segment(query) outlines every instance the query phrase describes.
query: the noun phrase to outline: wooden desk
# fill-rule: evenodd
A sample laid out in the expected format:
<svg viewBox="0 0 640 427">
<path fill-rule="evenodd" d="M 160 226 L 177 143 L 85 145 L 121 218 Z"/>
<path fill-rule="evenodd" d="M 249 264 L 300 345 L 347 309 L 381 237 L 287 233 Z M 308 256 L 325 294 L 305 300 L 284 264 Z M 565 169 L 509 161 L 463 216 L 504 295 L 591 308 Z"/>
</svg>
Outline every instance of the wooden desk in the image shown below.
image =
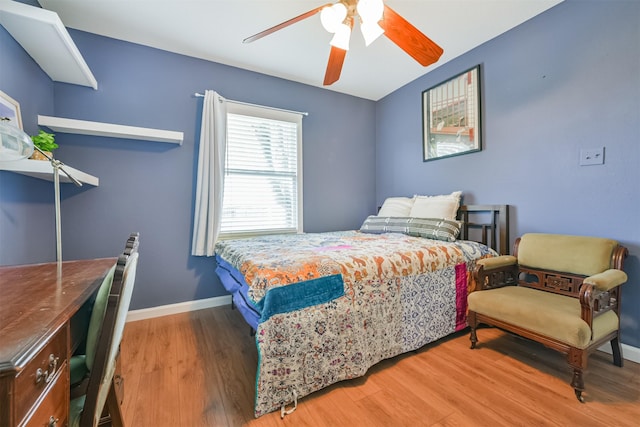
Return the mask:
<svg viewBox="0 0 640 427">
<path fill-rule="evenodd" d="M 117 262 L 115 257 L 101 259 L 73 261 L 20 266 L 0 267 L 0 427 L 29 425 L 46 426 L 67 426 L 69 409 L 69 372 L 68 363 L 72 346 L 71 318 L 97 290 L 108 271 Z"/>
</svg>

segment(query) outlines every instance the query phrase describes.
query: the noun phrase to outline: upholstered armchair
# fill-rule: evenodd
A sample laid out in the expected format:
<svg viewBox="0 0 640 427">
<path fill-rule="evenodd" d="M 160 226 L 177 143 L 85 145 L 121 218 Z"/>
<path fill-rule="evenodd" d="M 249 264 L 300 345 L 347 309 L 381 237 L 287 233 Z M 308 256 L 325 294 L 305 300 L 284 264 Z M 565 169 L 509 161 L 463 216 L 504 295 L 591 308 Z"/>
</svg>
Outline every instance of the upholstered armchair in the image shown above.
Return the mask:
<svg viewBox="0 0 640 427">
<path fill-rule="evenodd" d="M 619 320 L 621 293 L 621 285 L 627 281 L 627 274 L 622 271 L 624 259 L 628 253 L 627 249 L 610 239 L 592 237 L 531 233 L 517 239 L 512 254 L 478 261 L 474 274 L 476 288 L 469 294 L 468 299 L 471 348 L 475 348 L 478 342 L 476 328 L 481 323 L 491 325 L 539 342 L 546 346 L 566 354 L 568 362 L 573 371 L 572 386 L 578 399 L 583 402 L 584 379 L 583 374 L 587 367 L 587 359 L 592 352 L 607 342 L 611 344 L 614 365 L 623 365 L 620 342 Z"/>
</svg>

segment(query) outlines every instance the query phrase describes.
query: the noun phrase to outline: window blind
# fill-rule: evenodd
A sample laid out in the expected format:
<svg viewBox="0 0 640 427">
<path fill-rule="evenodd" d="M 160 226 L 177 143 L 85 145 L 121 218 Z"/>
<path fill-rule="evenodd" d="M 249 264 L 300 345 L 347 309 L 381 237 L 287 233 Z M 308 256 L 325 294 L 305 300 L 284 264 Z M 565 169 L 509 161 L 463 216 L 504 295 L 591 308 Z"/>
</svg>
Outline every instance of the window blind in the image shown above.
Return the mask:
<svg viewBox="0 0 640 427">
<path fill-rule="evenodd" d="M 295 233 L 302 230 L 301 217 L 301 115 L 253 106 L 229 104 L 227 118 L 227 145 L 225 167 L 225 177 L 221 235 L 226 236 L 242 234 Z"/>
</svg>

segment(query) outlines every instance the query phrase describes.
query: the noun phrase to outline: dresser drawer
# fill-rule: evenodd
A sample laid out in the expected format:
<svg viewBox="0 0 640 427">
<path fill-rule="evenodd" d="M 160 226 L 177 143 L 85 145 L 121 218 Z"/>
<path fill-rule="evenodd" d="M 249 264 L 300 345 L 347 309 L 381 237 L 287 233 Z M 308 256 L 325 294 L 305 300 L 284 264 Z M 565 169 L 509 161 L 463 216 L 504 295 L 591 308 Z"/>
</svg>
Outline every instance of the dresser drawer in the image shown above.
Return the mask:
<svg viewBox="0 0 640 427">
<path fill-rule="evenodd" d="M 58 330 L 47 344 L 38 352 L 18 375 L 15 380 L 16 400 L 15 398 L 16 420 L 21 420 L 35 406 L 37 402 L 54 381 L 64 383 L 68 383 L 67 364 L 67 342 L 68 338 L 66 325 Z M 59 373 L 63 373 L 63 381 L 58 380 Z"/>
<path fill-rule="evenodd" d="M 29 415 L 27 419 L 20 426 L 47 427 L 62 427 L 67 425 L 68 421 L 68 413 L 69 389 L 67 369 L 68 369 L 66 361 L 61 368 L 57 370 L 56 374 L 50 382 L 49 387 L 45 394 L 34 409 L 33 413 Z"/>
</svg>

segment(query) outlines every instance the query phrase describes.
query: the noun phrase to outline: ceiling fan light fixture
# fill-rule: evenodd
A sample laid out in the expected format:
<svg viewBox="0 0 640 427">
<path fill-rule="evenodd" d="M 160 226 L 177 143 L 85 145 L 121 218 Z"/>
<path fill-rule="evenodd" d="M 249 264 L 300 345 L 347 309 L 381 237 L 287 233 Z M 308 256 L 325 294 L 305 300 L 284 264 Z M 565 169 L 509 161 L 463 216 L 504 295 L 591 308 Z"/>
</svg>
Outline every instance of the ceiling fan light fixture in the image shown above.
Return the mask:
<svg viewBox="0 0 640 427">
<path fill-rule="evenodd" d="M 370 23 L 376 23 L 382 19 L 384 10 L 384 5 L 383 0 L 359 0 L 357 4 L 356 9 L 358 14 L 361 18 L 363 22 Z"/>
<path fill-rule="evenodd" d="M 328 6 L 322 9 L 320 14 L 321 22 L 323 26 L 328 32 L 333 33 L 337 33 L 339 25 L 341 25 L 347 16 L 347 9 L 343 3 L 337 3 L 331 6 Z"/>
<path fill-rule="evenodd" d="M 346 51 L 349 49 L 349 44 L 351 32 L 351 27 L 343 23 L 339 24 L 331 41 L 329 44 L 337 48 L 342 49 Z"/>
<path fill-rule="evenodd" d="M 345 58 L 349 45 L 351 32 L 357 16 L 360 20 L 360 27 L 367 46 L 383 33 L 392 42 L 423 66 L 427 66 L 438 61 L 444 50 L 381 0 L 339 0 L 334 4 L 322 5 L 247 38 L 243 42 L 248 43 L 252 42 L 315 15 L 320 14 L 321 22 L 324 28 L 334 36 L 330 42 L 331 47 L 323 84 L 327 86 L 333 84 L 339 80 Z"/>
<path fill-rule="evenodd" d="M 363 21 L 361 25 L 360 24 L 361 31 L 365 41 L 365 45 L 368 46 L 379 37 L 384 33 L 384 29 L 380 27 L 378 23 L 366 22 Z"/>
</svg>

